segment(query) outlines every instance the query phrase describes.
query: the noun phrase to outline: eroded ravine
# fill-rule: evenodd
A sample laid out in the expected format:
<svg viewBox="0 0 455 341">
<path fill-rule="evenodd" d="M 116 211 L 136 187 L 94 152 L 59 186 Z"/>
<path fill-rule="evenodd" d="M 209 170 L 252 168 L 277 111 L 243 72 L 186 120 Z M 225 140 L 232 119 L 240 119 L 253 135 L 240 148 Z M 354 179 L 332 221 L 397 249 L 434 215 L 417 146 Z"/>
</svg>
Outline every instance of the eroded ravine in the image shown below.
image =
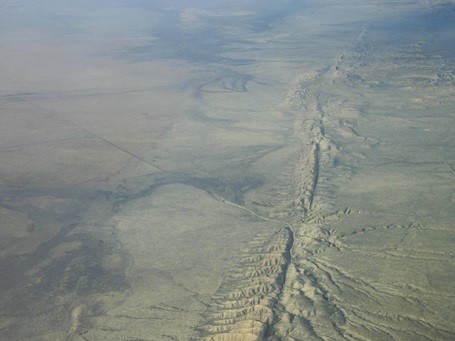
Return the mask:
<svg viewBox="0 0 455 341">
<path fill-rule="evenodd" d="M 449 292 L 442 293 L 387 278 L 375 279 L 377 275 L 366 270 L 359 271 L 346 265 L 354 259 L 363 267 L 362 260 L 372 262 L 371 267 L 381 269 L 381 262 L 407 262 L 414 267 L 419 267 L 424 259 L 434 262 L 448 262 L 454 255 L 443 252 L 437 254 L 400 247 L 410 235 L 416 238 L 439 227 L 418 222 L 416 214 L 408 220 L 394 213 L 364 209 L 362 205 L 352 207 L 339 205 L 344 201 L 336 198 L 340 187 L 350 182 L 358 164 L 367 158 L 365 154 L 382 143 L 376 136 L 364 136 L 358 132 L 357 125 L 362 118 L 360 114 L 365 102 L 361 93 L 381 82 L 374 79 L 381 72 L 402 68 L 403 60 L 415 61 L 417 51 L 414 45 L 403 47 L 401 51 L 371 52 L 364 38 L 366 29 L 362 28 L 349 47 L 330 65 L 306 74 L 291 87 L 282 107 L 287 112 L 292 112 L 295 118 L 294 135 L 299 142 L 301 152 L 291 171 L 284 171 L 290 180 L 288 184 L 283 182 L 274 189 L 273 197 L 264 201 L 273 203 L 266 213 L 261 209 L 265 225 L 267 219 L 276 222 L 275 217 L 279 217 L 283 227 L 278 230 L 267 227 L 238 254 L 205 315 L 197 339 L 210 340 L 288 340 L 439 339 L 445 339 L 454 334 L 450 324 L 431 315 L 435 312 L 431 305 L 445 297 L 454 298 Z M 389 237 L 387 247 L 369 247 L 346 240 L 359 237 L 371 233 L 370 240 Z M 403 75 L 392 80 L 397 88 L 416 77 L 411 67 Z M 429 66 L 422 64 L 412 66 L 427 71 Z M 368 76 L 373 80 L 366 88 L 364 78 Z M 255 208 L 243 208 L 258 216 Z M 387 57 L 391 61 L 385 68 L 382 64 Z M 439 92 L 444 93 L 450 90 L 449 84 Z M 382 231 L 388 236 L 375 235 Z"/>
<path fill-rule="evenodd" d="M 295 227 L 304 224 L 311 216 L 315 205 L 314 196 L 318 183 L 321 154 L 331 151 L 334 146 L 324 135 L 324 114 L 320 106 L 315 88 L 329 68 L 299 82 L 285 104 L 294 110 L 304 110 L 305 119 L 296 128 L 296 135 L 301 142 L 302 152 L 294 168 L 291 187 L 281 189 L 283 198 L 290 198 L 289 202 L 279 205 L 282 210 L 284 205 L 289 217 L 280 223 L 284 226 L 277 230 L 266 226 L 263 231 L 250 241 L 236 257 L 231 267 L 227 272 L 207 312 L 199 331 L 199 338 L 205 340 L 245 340 L 272 339 L 286 332 L 286 323 L 297 318 L 301 319 L 303 325 L 307 327 L 309 335 L 315 335 L 314 328 L 302 312 L 297 312 L 296 308 L 304 300 L 313 300 L 317 295 L 321 295 L 322 301 L 326 300 L 322 291 L 318 288 L 313 276 L 304 269 L 303 274 L 294 263 Z M 249 212 L 253 215 L 266 221 L 279 222 L 262 216 L 249 209 L 228 201 L 214 194 L 214 198 Z M 327 308 L 327 315 L 334 314 L 333 309 Z M 318 310 L 326 309 L 321 305 Z M 325 163 L 330 161 L 323 159 Z"/>
</svg>

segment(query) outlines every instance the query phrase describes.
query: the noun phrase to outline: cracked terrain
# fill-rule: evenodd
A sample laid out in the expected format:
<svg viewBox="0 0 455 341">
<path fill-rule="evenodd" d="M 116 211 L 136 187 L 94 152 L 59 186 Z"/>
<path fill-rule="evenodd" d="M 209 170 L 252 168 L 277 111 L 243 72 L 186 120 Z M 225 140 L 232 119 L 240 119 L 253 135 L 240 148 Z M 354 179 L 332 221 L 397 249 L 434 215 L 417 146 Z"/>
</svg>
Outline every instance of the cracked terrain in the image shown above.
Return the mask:
<svg viewBox="0 0 455 341">
<path fill-rule="evenodd" d="M 0 99 L 0 340 L 452 340 L 455 336 L 455 232 L 454 47 L 452 41 L 455 4 L 450 1 L 383 1 L 291 1 L 265 5 L 257 0 L 245 3 L 157 1 L 153 3 L 112 1 L 111 7 L 85 0 L 64 9 L 48 4 L 38 7 L 26 2 L 2 8 L 0 65 L 4 71 Z"/>
</svg>

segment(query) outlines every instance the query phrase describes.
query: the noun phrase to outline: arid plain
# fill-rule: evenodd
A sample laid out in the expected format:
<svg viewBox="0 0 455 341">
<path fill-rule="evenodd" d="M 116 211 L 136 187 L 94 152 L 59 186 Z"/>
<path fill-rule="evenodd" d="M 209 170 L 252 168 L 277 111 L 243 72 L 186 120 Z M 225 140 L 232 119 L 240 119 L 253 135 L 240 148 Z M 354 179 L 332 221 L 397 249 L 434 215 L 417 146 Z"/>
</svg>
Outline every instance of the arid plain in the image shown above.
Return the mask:
<svg viewBox="0 0 455 341">
<path fill-rule="evenodd" d="M 455 338 L 455 174 L 454 35 L 455 3 L 451 1 L 200 1 L 81 1 L 76 2 L 28 1 L 0 5 L 0 340 L 450 340 Z"/>
</svg>

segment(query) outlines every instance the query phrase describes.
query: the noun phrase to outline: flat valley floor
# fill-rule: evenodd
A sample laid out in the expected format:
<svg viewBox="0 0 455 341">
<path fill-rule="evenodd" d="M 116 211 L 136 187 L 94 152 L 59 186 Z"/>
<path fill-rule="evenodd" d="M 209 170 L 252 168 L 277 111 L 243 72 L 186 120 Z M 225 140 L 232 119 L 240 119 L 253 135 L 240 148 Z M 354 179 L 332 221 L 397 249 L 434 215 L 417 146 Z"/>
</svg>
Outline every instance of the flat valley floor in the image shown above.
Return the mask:
<svg viewBox="0 0 455 341">
<path fill-rule="evenodd" d="M 0 340 L 448 340 L 455 339 L 455 148 L 454 33 L 455 3 L 451 1 L 218 1 L 81 1 L 75 2 L 22 2 L 0 5 Z"/>
</svg>

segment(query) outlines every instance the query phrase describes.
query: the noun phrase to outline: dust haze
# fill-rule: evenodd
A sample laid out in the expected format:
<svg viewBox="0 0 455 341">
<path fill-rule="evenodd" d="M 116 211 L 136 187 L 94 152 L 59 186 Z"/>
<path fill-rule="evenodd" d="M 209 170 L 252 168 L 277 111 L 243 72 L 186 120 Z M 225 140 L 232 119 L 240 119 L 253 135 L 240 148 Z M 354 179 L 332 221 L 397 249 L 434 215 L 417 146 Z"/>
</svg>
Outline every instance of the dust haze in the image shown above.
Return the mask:
<svg viewBox="0 0 455 341">
<path fill-rule="evenodd" d="M 455 220 L 454 37 L 455 2 L 431 0 L 395 1 L 176 1 L 21 1 L 0 3 L 0 340 L 447 340 L 455 338 Z"/>
</svg>

